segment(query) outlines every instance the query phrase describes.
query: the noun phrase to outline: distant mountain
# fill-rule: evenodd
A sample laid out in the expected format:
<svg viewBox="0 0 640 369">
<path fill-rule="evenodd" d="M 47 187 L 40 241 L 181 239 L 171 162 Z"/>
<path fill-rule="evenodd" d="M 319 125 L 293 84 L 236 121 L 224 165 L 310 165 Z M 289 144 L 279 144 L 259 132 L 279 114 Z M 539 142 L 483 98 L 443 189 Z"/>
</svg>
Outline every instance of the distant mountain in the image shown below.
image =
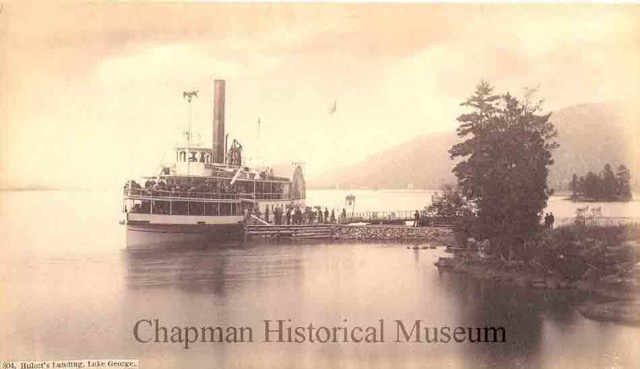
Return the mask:
<svg viewBox="0 0 640 369">
<path fill-rule="evenodd" d="M 46 183 L 41 181 L 9 181 L 4 178 L 0 178 L 0 190 L 5 191 L 33 191 L 54 190 L 58 190 L 64 188 L 61 186 L 57 186 L 50 183 Z"/>
<path fill-rule="evenodd" d="M 342 188 L 359 187 L 394 189 L 411 187 L 429 189 L 439 189 L 444 183 L 455 183 L 455 178 L 451 171 L 454 163 L 449 157 L 448 151 L 454 143 L 459 141 L 454 132 L 424 135 L 406 142 L 394 148 L 373 154 L 362 162 L 346 167 L 334 169 L 308 181 L 308 187 L 325 188 L 333 188 L 337 185 Z M 566 189 L 573 173 L 581 175 L 589 171 L 599 172 L 606 163 L 611 163 L 615 168 L 621 163 L 630 167 L 633 178 L 640 176 L 640 168 L 633 168 L 625 157 L 625 148 L 631 144 L 624 130 L 624 123 L 613 104 L 598 103 L 576 105 L 554 112 L 551 119 L 559 132 L 558 141 L 561 147 L 554 152 L 555 162 L 551 169 L 549 180 L 551 188 Z"/>
<path fill-rule="evenodd" d="M 597 104 L 584 104 L 576 105 L 554 112 L 551 119 L 559 133 L 558 141 L 561 147 L 554 152 L 555 164 L 552 166 L 549 181 L 552 188 L 568 188 L 572 173 L 583 175 L 590 171 L 597 173 L 601 171 L 605 164 L 610 163 L 615 169 L 618 165 L 623 164 L 630 168 L 633 177 L 640 175 L 640 168 L 633 168 L 627 156 L 626 149 L 632 145 L 629 135 L 625 133 L 624 119 L 618 112 L 615 105 L 611 104 L 601 103 Z"/>
<path fill-rule="evenodd" d="M 452 183 L 456 180 L 451 171 L 453 164 L 449 157 L 448 151 L 458 138 L 454 134 L 442 133 L 417 137 L 394 148 L 376 153 L 359 163 L 346 167 L 334 169 L 317 178 L 312 178 L 307 182 L 309 187 L 333 188 L 338 184 L 341 188 L 356 187 L 362 187 L 386 189 L 414 187 L 431 189 L 440 187 L 445 183 Z"/>
</svg>

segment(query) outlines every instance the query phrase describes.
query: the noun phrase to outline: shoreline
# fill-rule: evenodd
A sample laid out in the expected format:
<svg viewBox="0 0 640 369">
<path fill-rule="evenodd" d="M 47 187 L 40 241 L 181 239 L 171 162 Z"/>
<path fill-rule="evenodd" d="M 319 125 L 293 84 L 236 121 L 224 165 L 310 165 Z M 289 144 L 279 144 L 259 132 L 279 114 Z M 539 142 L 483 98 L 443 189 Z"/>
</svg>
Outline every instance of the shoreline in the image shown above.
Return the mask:
<svg viewBox="0 0 640 369">
<path fill-rule="evenodd" d="M 591 319 L 634 325 L 640 325 L 640 224 L 598 225 L 573 224 L 551 229 L 543 230 L 532 239 L 529 250 L 525 253 L 516 254 L 515 260 L 506 261 L 495 254 L 493 258 L 484 257 L 482 251 L 491 244 L 489 240 L 481 242 L 473 240 L 471 247 L 452 247 L 446 251 L 454 253 L 451 257 L 441 257 L 435 265 L 456 273 L 463 273 L 474 279 L 493 281 L 497 283 L 541 290 L 565 290 L 586 297 L 587 305 L 579 309 L 582 315 Z"/>
<path fill-rule="evenodd" d="M 585 317 L 593 320 L 610 322 L 634 326 L 640 326 L 640 293 L 639 289 L 621 288 L 616 285 L 600 280 L 584 278 L 574 281 L 556 276 L 546 275 L 536 271 L 532 268 L 519 265 L 511 266 L 496 262 L 475 261 L 467 262 L 460 261 L 456 264 L 444 269 L 452 272 L 466 275 L 473 279 L 487 281 L 508 286 L 516 286 L 522 288 L 529 288 L 537 290 L 563 290 L 569 292 L 585 294 L 588 299 L 586 305 L 577 309 Z"/>
<path fill-rule="evenodd" d="M 566 196 L 568 197 L 563 197 L 563 200 L 572 201 L 570 202 L 577 203 L 622 203 L 631 202 L 635 199 L 633 197 L 626 199 L 610 199 L 586 197 L 578 197 Z"/>
</svg>

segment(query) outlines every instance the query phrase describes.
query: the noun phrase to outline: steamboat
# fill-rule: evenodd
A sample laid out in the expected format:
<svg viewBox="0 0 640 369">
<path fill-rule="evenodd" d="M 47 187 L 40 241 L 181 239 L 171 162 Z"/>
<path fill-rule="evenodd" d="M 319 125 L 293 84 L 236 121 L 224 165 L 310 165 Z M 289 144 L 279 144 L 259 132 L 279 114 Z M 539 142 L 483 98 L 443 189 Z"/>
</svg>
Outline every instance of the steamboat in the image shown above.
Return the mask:
<svg viewBox="0 0 640 369">
<path fill-rule="evenodd" d="M 168 166 L 162 166 L 157 174 L 143 177 L 139 182 L 131 180 L 124 185 L 123 222 L 126 227 L 127 246 L 132 247 L 157 244 L 169 244 L 178 245 L 190 242 L 214 243 L 242 238 L 243 226 L 250 222 L 266 223 L 264 215 L 273 214 L 297 207 L 304 207 L 305 195 L 305 184 L 301 166 L 294 164 L 292 177 L 276 176 L 271 168 L 254 169 L 244 166 L 242 155 L 242 147 L 236 139 L 228 146 L 228 137 L 225 133 L 225 80 L 214 80 L 213 138 L 211 148 L 191 147 L 191 117 L 189 117 L 189 129 L 185 132 L 186 144 L 174 148 L 175 162 Z M 188 101 L 190 112 L 192 99 L 197 96 L 197 91 L 183 93 L 183 97 Z"/>
</svg>

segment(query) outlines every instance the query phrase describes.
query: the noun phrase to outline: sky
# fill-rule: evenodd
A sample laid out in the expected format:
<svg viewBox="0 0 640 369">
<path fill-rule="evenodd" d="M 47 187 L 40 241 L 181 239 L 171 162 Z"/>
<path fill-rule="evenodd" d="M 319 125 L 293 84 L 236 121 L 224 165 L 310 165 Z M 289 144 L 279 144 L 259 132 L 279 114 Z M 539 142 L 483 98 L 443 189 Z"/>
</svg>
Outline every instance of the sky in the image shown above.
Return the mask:
<svg viewBox="0 0 640 369">
<path fill-rule="evenodd" d="M 192 104 L 192 127 L 199 135 L 201 145 L 211 147 L 213 79 L 226 79 L 226 127 L 230 137 L 241 141 L 248 164 L 277 165 L 304 161 L 307 178 L 317 176 L 330 169 L 358 162 L 374 152 L 393 147 L 418 135 L 455 130 L 460 104 L 483 78 L 500 91 L 522 96 L 525 87 L 537 87 L 548 112 L 578 103 L 617 101 L 629 111 L 628 132 L 639 137 L 636 104 L 640 96 L 640 5 L 554 5 L 310 4 L 140 4 L 124 3 L 46 4 L 42 2 L 23 2 L 0 7 L 0 139 L 2 143 L 0 174 L 3 186 L 47 185 L 84 187 L 121 185 L 126 179 L 156 172 L 160 165 L 172 160 L 171 147 L 181 142 L 189 114 L 183 91 L 199 90 L 199 96 Z M 329 113 L 335 101 L 337 110 Z"/>
</svg>

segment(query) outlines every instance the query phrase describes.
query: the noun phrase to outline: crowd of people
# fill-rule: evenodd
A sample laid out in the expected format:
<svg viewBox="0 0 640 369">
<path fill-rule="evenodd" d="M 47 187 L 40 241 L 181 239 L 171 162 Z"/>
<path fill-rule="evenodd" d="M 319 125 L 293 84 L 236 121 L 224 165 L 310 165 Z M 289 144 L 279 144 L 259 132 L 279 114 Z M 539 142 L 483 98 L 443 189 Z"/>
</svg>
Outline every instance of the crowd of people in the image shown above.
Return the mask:
<svg viewBox="0 0 640 369">
<path fill-rule="evenodd" d="M 237 188 L 226 182 L 215 182 L 207 180 L 196 184 L 191 184 L 167 183 L 166 181 L 162 180 L 155 181 L 155 180 L 150 179 L 145 182 L 143 187 L 135 181 L 127 182 L 124 187 L 126 189 L 143 189 L 148 191 L 181 192 L 208 193 L 237 193 Z"/>
<path fill-rule="evenodd" d="M 234 194 L 239 193 L 250 195 L 254 194 L 254 187 L 252 183 L 239 181 L 232 185 L 228 182 L 224 181 L 219 181 L 207 180 L 196 183 L 181 183 L 167 182 L 161 179 L 157 181 L 150 179 L 144 182 L 144 187 L 135 181 L 126 182 L 124 189 L 133 189 L 142 190 L 151 195 L 159 195 L 163 192 L 193 193 L 212 194 Z M 273 192 L 266 194 L 259 192 L 255 195 L 269 195 L 273 198 L 279 198 L 278 194 L 282 196 L 283 190 L 281 186 L 274 186 L 268 189 Z M 259 185 L 258 191 L 263 190 Z"/>
<path fill-rule="evenodd" d="M 338 219 L 336 215 L 336 210 L 332 208 L 331 212 L 326 206 L 323 211 L 321 207 L 311 208 L 313 207 L 305 207 L 303 211 L 300 206 L 288 206 L 286 210 L 279 206 L 267 206 L 264 213 L 262 219 L 268 223 L 279 225 L 302 225 L 325 224 L 333 224 L 346 221 L 346 210 L 342 209 Z M 257 209 L 254 211 L 256 216 L 260 217 L 261 213 Z"/>
</svg>

